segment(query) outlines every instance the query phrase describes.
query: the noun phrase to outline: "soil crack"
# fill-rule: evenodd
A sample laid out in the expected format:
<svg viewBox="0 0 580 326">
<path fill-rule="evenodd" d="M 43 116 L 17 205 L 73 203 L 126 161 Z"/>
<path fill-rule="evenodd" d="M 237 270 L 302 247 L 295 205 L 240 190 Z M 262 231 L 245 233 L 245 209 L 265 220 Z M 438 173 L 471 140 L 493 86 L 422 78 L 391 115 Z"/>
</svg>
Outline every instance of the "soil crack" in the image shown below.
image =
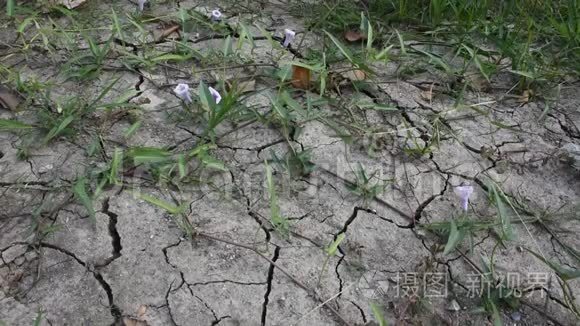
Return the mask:
<svg viewBox="0 0 580 326">
<path fill-rule="evenodd" d="M 70 257 L 93 274 L 94 277 L 106 293 L 109 305 L 111 315 L 115 320 L 112 325 L 117 325 L 121 322 L 122 312 L 120 308 L 114 303 L 114 296 L 111 287 L 101 274 L 97 271 L 89 264 L 80 259 L 77 255 L 63 248 L 47 243 L 41 242 L 39 245 L 40 247 L 52 249 L 66 255 Z"/>
<path fill-rule="evenodd" d="M 111 257 L 107 258 L 104 262 L 94 266 L 97 267 L 102 267 L 106 266 L 118 258 L 122 256 L 121 252 L 123 248 L 122 247 L 121 238 L 119 233 L 116 227 L 118 220 L 118 214 L 114 213 L 109 210 L 110 206 L 109 201 L 110 197 L 104 200 L 102 207 L 101 212 L 105 214 L 109 217 L 108 229 L 111 239 L 111 243 L 113 248 Z"/>
<path fill-rule="evenodd" d="M 268 271 L 267 282 L 267 289 L 264 296 L 264 300 L 262 310 L 261 321 L 261 325 L 264 326 L 266 325 L 267 314 L 267 310 L 269 301 L 269 296 L 271 292 L 275 266 L 271 263 Z M 274 251 L 274 255 L 273 256 L 272 261 L 275 262 L 278 260 L 280 252 L 280 247 L 276 246 Z"/>
</svg>

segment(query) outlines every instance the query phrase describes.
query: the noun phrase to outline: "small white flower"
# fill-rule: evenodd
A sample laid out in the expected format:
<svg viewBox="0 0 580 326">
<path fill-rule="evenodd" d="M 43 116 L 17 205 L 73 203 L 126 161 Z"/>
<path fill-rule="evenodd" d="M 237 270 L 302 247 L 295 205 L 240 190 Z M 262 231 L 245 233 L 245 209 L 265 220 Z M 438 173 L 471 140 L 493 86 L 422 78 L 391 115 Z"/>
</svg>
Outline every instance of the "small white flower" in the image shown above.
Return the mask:
<svg viewBox="0 0 580 326">
<path fill-rule="evenodd" d="M 461 205 L 464 211 L 467 211 L 468 209 L 469 198 L 472 194 L 474 189 L 472 185 L 466 184 L 468 185 L 463 185 L 455 187 L 454 191 L 456 195 L 460 198 Z"/>
<path fill-rule="evenodd" d="M 147 1 L 148 0 L 137 0 L 139 11 L 143 11 L 144 10 L 144 6 Z"/>
<path fill-rule="evenodd" d="M 294 40 L 296 33 L 293 31 L 289 29 L 285 29 L 284 32 L 285 36 L 283 44 L 284 47 L 288 47 L 293 40 Z"/>
<path fill-rule="evenodd" d="M 222 13 L 217 9 L 216 9 L 211 12 L 211 20 L 216 22 L 220 20 L 222 15 Z"/>
<path fill-rule="evenodd" d="M 186 84 L 178 84 L 176 88 L 174 90 L 175 94 L 186 103 L 188 103 L 188 104 L 192 102 L 191 96 L 189 90 L 189 86 Z"/>
<path fill-rule="evenodd" d="M 209 90 L 212 96 L 213 97 L 216 104 L 219 104 L 222 98 L 218 91 L 211 87 L 208 87 Z"/>
</svg>

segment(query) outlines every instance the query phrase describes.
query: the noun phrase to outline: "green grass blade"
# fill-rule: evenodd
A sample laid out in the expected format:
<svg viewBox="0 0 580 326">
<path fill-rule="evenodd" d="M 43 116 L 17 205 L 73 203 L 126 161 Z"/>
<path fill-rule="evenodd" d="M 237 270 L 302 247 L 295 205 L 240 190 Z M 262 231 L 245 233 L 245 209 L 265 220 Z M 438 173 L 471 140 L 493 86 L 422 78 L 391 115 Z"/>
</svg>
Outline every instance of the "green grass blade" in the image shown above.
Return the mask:
<svg viewBox="0 0 580 326">
<path fill-rule="evenodd" d="M 329 257 L 330 256 L 334 256 L 336 253 L 341 242 L 345 239 L 345 235 L 344 233 L 340 233 L 334 241 L 330 244 L 326 250 Z"/>
<path fill-rule="evenodd" d="M 186 171 L 186 164 L 185 155 L 181 154 L 180 154 L 177 159 L 177 163 L 179 175 L 179 178 L 182 179 L 187 175 Z"/>
<path fill-rule="evenodd" d="M 465 235 L 465 231 L 463 229 L 459 230 L 454 220 L 451 220 L 450 225 L 450 229 L 448 241 L 445 247 L 443 254 L 446 255 L 453 251 L 460 243 L 463 239 Z"/>
<path fill-rule="evenodd" d="M 142 123 L 141 121 L 137 121 L 130 126 L 124 134 L 124 136 L 125 138 L 129 138 L 141 127 Z"/>
<path fill-rule="evenodd" d="M 211 111 L 215 110 L 216 104 L 214 99 L 209 90 L 208 86 L 202 81 L 201 81 L 198 88 L 200 100 L 204 109 L 207 111 Z"/>
<path fill-rule="evenodd" d="M 171 157 L 171 153 L 163 149 L 158 148 L 146 147 L 137 147 L 129 150 L 128 155 L 133 161 L 135 165 L 146 163 L 157 163 L 164 162 L 168 161 Z"/>
<path fill-rule="evenodd" d="M 34 126 L 23 123 L 16 120 L 0 119 L 0 131 L 11 131 L 28 130 L 36 128 Z"/>
<path fill-rule="evenodd" d="M 95 106 L 99 101 L 105 97 L 108 93 L 120 79 L 122 77 L 119 77 L 109 84 L 89 105 L 88 107 L 91 108 Z"/>
<path fill-rule="evenodd" d="M 505 204 L 505 196 L 497 186 L 494 183 L 490 188 L 497 208 L 497 212 L 500 219 L 502 230 L 502 235 L 505 240 L 512 240 L 514 237 L 513 229 L 511 223 L 511 218 L 509 214 L 508 215 L 508 210 Z"/>
<path fill-rule="evenodd" d="M 225 164 L 221 161 L 213 157 L 208 154 L 204 155 L 200 155 L 200 159 L 204 166 L 211 169 L 222 171 L 228 171 L 228 169 Z"/>
<path fill-rule="evenodd" d="M 356 65 L 352 53 L 337 39 L 331 34 L 327 31 L 324 31 L 329 37 L 339 50 L 345 57 L 348 61 Z"/>
<path fill-rule="evenodd" d="M 43 143 L 46 144 L 50 142 L 52 140 L 60 135 L 73 121 L 75 117 L 71 115 L 64 119 L 57 125 L 52 128 L 47 134 L 43 140 Z"/>
<path fill-rule="evenodd" d="M 388 324 L 384 317 L 382 310 L 377 304 L 371 302 L 370 304 L 371 310 L 375 319 L 379 326 L 388 326 Z"/>
<path fill-rule="evenodd" d="M 180 214 L 183 210 L 183 207 L 177 206 L 174 205 L 168 202 L 152 196 L 144 194 L 139 194 L 138 197 L 143 200 L 166 211 L 171 214 L 174 215 Z"/>
<path fill-rule="evenodd" d="M 119 184 L 120 182 L 118 179 L 119 172 L 121 169 L 121 167 L 123 159 L 123 150 L 119 148 L 116 148 L 113 154 L 112 160 L 110 164 L 108 179 L 109 184 Z"/>
<path fill-rule="evenodd" d="M 398 30 L 395 30 L 395 31 L 397 35 L 397 39 L 398 37 L 401 53 L 403 55 L 405 55 L 407 53 L 405 43 L 404 45 L 404 40 L 402 35 L 400 34 Z"/>
<path fill-rule="evenodd" d="M 6 9 L 7 15 L 11 17 L 14 16 L 15 10 L 15 4 L 16 0 L 7 0 L 6 7 Z"/>
<path fill-rule="evenodd" d="M 73 187 L 73 192 L 76 198 L 86 209 L 92 221 L 96 223 L 95 212 L 93 205 L 92 200 L 88 194 L 87 191 L 86 179 L 84 177 L 77 180 Z"/>
<path fill-rule="evenodd" d="M 575 279 L 580 277 L 580 269 L 570 269 L 562 266 L 558 264 L 544 258 L 540 255 L 529 249 L 525 248 L 527 251 L 547 265 L 553 270 L 555 271 L 557 275 L 565 281 Z"/>
</svg>

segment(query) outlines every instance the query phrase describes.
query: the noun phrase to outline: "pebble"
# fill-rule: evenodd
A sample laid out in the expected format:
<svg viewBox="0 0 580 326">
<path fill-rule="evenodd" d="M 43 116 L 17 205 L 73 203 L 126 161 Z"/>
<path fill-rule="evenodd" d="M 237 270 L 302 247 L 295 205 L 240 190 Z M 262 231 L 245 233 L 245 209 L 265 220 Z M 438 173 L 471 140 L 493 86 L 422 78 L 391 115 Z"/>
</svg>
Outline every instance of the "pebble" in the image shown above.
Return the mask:
<svg viewBox="0 0 580 326">
<path fill-rule="evenodd" d="M 514 311 L 511 315 L 512 320 L 516 321 L 520 321 L 522 317 L 521 313 L 517 311 L 515 313 Z"/>
<path fill-rule="evenodd" d="M 461 309 L 460 305 L 458 303 L 454 298 L 450 303 L 448 307 L 447 306 L 447 310 L 452 311 L 460 311 Z"/>
<path fill-rule="evenodd" d="M 39 167 L 38 172 L 39 174 L 43 174 L 48 172 L 52 170 L 54 168 L 53 164 L 49 164 Z"/>
</svg>

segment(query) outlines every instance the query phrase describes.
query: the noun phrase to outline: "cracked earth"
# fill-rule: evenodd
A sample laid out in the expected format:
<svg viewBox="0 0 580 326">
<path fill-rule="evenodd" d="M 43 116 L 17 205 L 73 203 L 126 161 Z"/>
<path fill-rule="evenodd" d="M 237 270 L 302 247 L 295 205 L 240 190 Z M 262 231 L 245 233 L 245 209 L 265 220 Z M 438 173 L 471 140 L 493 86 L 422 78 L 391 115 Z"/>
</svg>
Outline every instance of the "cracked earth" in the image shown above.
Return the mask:
<svg viewBox="0 0 580 326">
<path fill-rule="evenodd" d="M 511 86 L 509 77 L 499 75 L 491 92 L 466 91 L 461 108 L 442 88 L 426 98 L 424 92 L 444 82 L 429 74 L 399 79 L 396 61 L 376 66 L 378 74 L 361 93 L 347 83 L 337 84 L 325 102 L 315 107 L 325 118 L 304 120 L 288 140 L 278 124 L 253 119 L 219 124 L 212 155 L 226 164 L 227 171 L 205 171 L 198 175 L 199 182 L 175 184 L 155 182 L 148 171 L 124 170 L 121 184 L 107 188 L 94 200 L 95 220 L 69 190 L 78 178 L 112 159 L 115 149 L 143 146 L 174 150 L 193 147 L 204 140 L 203 127 L 194 119 L 178 119 L 183 109 L 172 89 L 179 83 L 187 83 L 195 90 L 200 81 L 213 86 L 220 80 L 243 77 L 255 80 L 255 89 L 238 99 L 249 109 L 266 114 L 273 109 L 270 100 L 278 91 L 270 70 L 306 55 L 306 49 L 318 45 L 322 36 L 306 31 L 303 22 L 283 11 L 281 4 L 256 2 L 246 7 L 223 3 L 228 36 L 240 38 L 234 26 L 238 20 L 251 19 L 255 47 L 244 44 L 239 51 L 246 64 L 202 63 L 194 60 L 132 69 L 122 65 L 111 55 L 97 79 L 80 83 L 62 78 L 57 68 L 67 62 L 47 56 L 40 46 L 30 58 L 4 56 L 3 64 L 20 71 L 23 77 L 52 83 L 52 98 L 75 96 L 93 98 L 114 79 L 120 79 L 104 100 L 117 98 L 127 90 L 137 91 L 126 101 L 140 107 L 141 127 L 129 138 L 123 136 L 132 123 L 128 117 L 97 110 L 75 138 L 60 137 L 23 159 L 18 156 L 19 135 L 0 133 L 0 321 L 8 325 L 30 325 L 42 310 L 42 325 L 368 325 L 376 323 L 370 303 L 380 305 L 389 323 L 405 325 L 484 325 L 490 323 L 488 315 L 474 312 L 483 303 L 470 295 L 470 275 L 482 272 L 481 256 L 493 257 L 497 275 L 520 274 L 521 304 L 513 309 L 502 307 L 499 315 L 506 325 L 578 325 L 571 301 L 554 271 L 523 248 L 541 252 L 547 259 L 571 269 L 578 265 L 578 256 L 566 248 L 580 248 L 578 205 L 580 194 L 580 173 L 563 158 L 564 144 L 580 144 L 579 83 L 563 86 L 559 106 L 543 117 L 543 103 L 513 101 L 503 90 Z M 453 188 L 468 182 L 475 187 L 468 210 L 474 220 L 492 220 L 498 216 L 489 194 L 489 180 L 496 180 L 505 194 L 522 205 L 518 215 L 512 216 L 516 239 L 498 246 L 497 228 L 482 228 L 450 254 L 442 255 L 447 238 L 430 231 L 424 226 L 448 221 L 462 212 Z M 297 148 L 309 151 L 314 170 L 294 178 L 272 161 L 280 209 L 290 224 L 288 237 L 278 233 L 271 223 L 269 198 L 265 178 L 265 162 Z M 137 55 L 173 49 L 173 38 L 155 38 L 159 26 L 151 21 L 144 41 L 138 33 L 114 41 L 112 47 Z M 441 274 L 444 295 L 401 295 L 400 275 L 423 275 Z M 357 184 L 356 165 L 388 183 L 387 190 L 364 200 L 349 189 Z M 190 238 L 167 211 L 142 199 L 140 192 L 169 202 L 186 203 L 186 216 L 196 232 Z M 202 53 L 222 52 L 225 35 L 202 30 L 187 35 L 190 46 Z M 106 15 L 112 6 L 119 12 L 132 12 L 135 5 L 128 1 L 94 1 L 77 11 Z M 194 1 L 171 1 L 154 3 L 156 15 L 191 8 L 206 16 L 210 9 Z M 281 40 L 284 27 L 297 30 L 297 39 L 291 48 L 273 47 L 267 39 Z M 0 117 L 34 121 L 33 112 L 0 111 Z M 530 288 L 523 277 L 532 273 L 544 273 L 549 281 Z M 291 95 L 302 106 L 318 95 L 297 89 Z M 352 104 L 362 102 L 390 105 L 394 111 L 368 110 Z M 336 254 L 328 258 L 324 248 L 344 233 Z M 100 135 L 100 155 L 88 155 L 95 131 Z M 344 124 L 363 126 L 340 138 Z M 570 294 L 580 291 L 578 280 L 568 281 Z M 16 36 L 1 32 L 5 43 L 16 43 Z M 416 146 L 433 149 L 419 155 L 409 150 Z M 52 230 L 39 240 L 37 230 Z M 98 35 L 103 43 L 110 35 Z"/>
</svg>

